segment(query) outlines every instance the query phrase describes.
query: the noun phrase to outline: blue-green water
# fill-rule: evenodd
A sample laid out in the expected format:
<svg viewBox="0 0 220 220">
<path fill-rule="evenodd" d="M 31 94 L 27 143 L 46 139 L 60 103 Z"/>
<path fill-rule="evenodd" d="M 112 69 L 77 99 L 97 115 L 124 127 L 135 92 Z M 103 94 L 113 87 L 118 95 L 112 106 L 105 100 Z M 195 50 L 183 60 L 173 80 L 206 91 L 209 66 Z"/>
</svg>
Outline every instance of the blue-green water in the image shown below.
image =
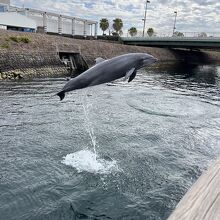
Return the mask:
<svg viewBox="0 0 220 220">
<path fill-rule="evenodd" d="M 69 93 L 62 103 L 55 95 L 66 82 L 61 78 L 36 79 L 29 81 L 0 81 L 0 220 L 26 220 L 95 219 L 153 219 L 157 220 L 166 219 L 184 194 L 202 172 L 220 153 L 220 66 L 177 66 L 169 65 L 167 66 L 141 70 L 135 80 L 130 83 L 118 82 Z"/>
</svg>

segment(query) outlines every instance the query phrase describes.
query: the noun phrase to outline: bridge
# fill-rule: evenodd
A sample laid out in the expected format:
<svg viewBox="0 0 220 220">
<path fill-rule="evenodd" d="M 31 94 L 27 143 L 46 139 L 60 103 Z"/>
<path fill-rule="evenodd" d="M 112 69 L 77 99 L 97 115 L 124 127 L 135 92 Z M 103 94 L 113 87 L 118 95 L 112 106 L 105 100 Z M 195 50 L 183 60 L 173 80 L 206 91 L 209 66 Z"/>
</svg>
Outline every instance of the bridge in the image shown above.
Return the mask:
<svg viewBox="0 0 220 220">
<path fill-rule="evenodd" d="M 220 49 L 220 37 L 122 37 L 121 39 L 124 44 L 131 45 L 141 46 L 154 47 L 178 48 L 197 49 Z"/>
</svg>

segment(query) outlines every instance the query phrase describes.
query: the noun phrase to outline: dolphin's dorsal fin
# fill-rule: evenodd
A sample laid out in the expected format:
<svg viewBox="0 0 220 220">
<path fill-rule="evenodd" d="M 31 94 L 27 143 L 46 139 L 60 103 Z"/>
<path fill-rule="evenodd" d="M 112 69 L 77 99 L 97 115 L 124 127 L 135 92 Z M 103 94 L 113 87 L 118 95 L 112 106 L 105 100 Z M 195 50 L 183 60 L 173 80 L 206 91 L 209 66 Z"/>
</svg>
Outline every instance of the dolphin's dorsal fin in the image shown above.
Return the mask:
<svg viewBox="0 0 220 220">
<path fill-rule="evenodd" d="M 106 60 L 100 57 L 99 57 L 95 59 L 96 63 L 97 64 L 102 62 Z"/>
<path fill-rule="evenodd" d="M 132 81 L 134 78 L 136 74 L 136 72 L 135 68 L 130 69 L 128 72 L 127 71 L 124 79 L 125 81 L 128 80 L 128 82 Z"/>
</svg>

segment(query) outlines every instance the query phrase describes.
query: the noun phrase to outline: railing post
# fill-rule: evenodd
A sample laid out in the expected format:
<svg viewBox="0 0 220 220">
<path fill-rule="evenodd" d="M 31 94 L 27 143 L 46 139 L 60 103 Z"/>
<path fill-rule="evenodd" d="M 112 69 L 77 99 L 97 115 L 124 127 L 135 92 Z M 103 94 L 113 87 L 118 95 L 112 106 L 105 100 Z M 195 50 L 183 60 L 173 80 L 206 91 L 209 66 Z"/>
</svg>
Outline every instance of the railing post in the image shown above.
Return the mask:
<svg viewBox="0 0 220 220">
<path fill-rule="evenodd" d="M 98 22 L 96 22 L 95 25 L 95 38 L 97 38 L 97 34 Z"/>
<path fill-rule="evenodd" d="M 91 31 L 90 35 L 92 36 L 93 26 L 93 24 L 90 24 L 90 33 Z"/>
<path fill-rule="evenodd" d="M 43 14 L 43 28 L 45 33 L 47 33 L 47 15 L 45 11 Z"/>
<path fill-rule="evenodd" d="M 87 23 L 85 19 L 84 21 L 84 25 L 83 23 L 84 29 L 83 33 L 85 38 L 87 36 L 86 27 L 86 23 Z"/>
<path fill-rule="evenodd" d="M 25 10 L 25 14 L 28 18 L 29 13 L 29 9 L 27 7 Z"/>
<path fill-rule="evenodd" d="M 76 24 L 76 19 L 74 17 L 72 20 L 72 36 L 76 35 L 75 34 Z"/>
<path fill-rule="evenodd" d="M 59 15 L 58 20 L 58 34 L 62 34 L 62 15 Z"/>
</svg>

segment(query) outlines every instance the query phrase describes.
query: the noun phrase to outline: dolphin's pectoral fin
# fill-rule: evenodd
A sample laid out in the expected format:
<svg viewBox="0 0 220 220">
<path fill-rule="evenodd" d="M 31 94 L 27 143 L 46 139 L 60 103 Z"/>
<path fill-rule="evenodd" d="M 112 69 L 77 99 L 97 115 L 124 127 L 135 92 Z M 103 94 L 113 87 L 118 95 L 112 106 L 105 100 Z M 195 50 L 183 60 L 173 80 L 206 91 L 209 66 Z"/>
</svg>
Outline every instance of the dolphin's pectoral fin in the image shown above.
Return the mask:
<svg viewBox="0 0 220 220">
<path fill-rule="evenodd" d="M 97 64 L 102 62 L 106 60 L 100 57 L 99 57 L 95 59 L 96 63 Z"/>
<path fill-rule="evenodd" d="M 60 97 L 60 101 L 64 99 L 65 95 L 65 92 L 63 91 L 60 92 L 55 95 L 58 95 Z"/>
<path fill-rule="evenodd" d="M 130 81 L 130 78 L 135 71 L 136 73 L 135 68 L 133 68 L 129 70 L 126 74 L 124 80 L 125 81 L 129 79 Z"/>
<path fill-rule="evenodd" d="M 136 74 L 136 69 L 131 75 L 129 78 L 128 82 L 130 82 L 135 78 Z"/>
</svg>

